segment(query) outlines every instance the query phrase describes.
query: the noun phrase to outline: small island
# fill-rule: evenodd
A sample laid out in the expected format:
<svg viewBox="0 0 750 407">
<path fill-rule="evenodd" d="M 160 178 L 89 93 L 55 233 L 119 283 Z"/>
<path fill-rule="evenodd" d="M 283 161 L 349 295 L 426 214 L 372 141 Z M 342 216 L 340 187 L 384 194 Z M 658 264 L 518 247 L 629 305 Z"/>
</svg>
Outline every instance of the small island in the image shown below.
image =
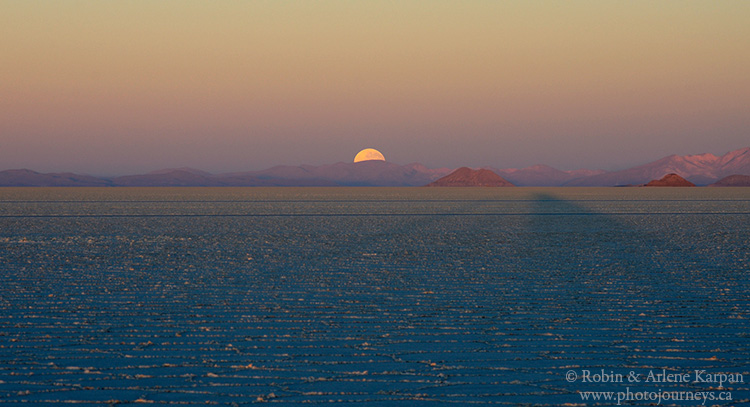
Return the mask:
<svg viewBox="0 0 750 407">
<path fill-rule="evenodd" d="M 492 171 L 487 169 L 482 169 L 474 170 L 467 167 L 462 167 L 449 174 L 427 185 L 429 187 L 512 187 L 516 186 Z"/>
<path fill-rule="evenodd" d="M 674 173 L 670 173 L 658 180 L 653 180 L 644 185 L 646 187 L 695 187 L 696 185 L 680 176 Z"/>
<path fill-rule="evenodd" d="M 750 176 L 746 175 L 735 174 L 725 177 L 714 183 L 708 186 L 713 187 L 750 187 Z"/>
</svg>

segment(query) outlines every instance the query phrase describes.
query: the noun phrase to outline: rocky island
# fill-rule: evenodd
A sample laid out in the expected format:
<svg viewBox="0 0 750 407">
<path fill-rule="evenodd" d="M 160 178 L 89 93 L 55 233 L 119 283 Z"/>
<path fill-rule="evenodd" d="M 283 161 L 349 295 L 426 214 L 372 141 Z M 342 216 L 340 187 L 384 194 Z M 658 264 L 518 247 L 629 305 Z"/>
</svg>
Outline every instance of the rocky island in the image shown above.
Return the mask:
<svg viewBox="0 0 750 407">
<path fill-rule="evenodd" d="M 467 167 L 461 167 L 453 172 L 427 185 L 429 187 L 512 187 L 514 185 L 491 170 L 483 169 L 474 170 Z"/>
<path fill-rule="evenodd" d="M 650 187 L 695 187 L 696 185 L 680 176 L 674 173 L 670 173 L 658 180 L 653 180 L 643 186 Z"/>
</svg>

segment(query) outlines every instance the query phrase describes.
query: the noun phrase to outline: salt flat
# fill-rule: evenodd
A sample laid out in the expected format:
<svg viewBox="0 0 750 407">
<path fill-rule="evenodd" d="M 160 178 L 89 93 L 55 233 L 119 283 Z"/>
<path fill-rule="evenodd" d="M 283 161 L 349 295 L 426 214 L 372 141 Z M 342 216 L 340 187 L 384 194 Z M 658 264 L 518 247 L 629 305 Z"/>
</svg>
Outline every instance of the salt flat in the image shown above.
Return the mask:
<svg viewBox="0 0 750 407">
<path fill-rule="evenodd" d="M 536 188 L 427 189 L 413 188 L 5 188 L 0 189 L 0 404 L 60 404 L 121 405 L 130 403 L 243 405 L 252 403 L 387 405 L 492 404 L 511 405 L 613 404 L 581 400 L 580 391 L 730 391 L 733 400 L 712 400 L 705 405 L 743 405 L 750 399 L 750 189 Z M 745 382 L 717 386 L 713 383 L 582 383 L 583 371 L 646 374 L 664 369 L 674 373 L 743 373 Z M 695 405 L 702 404 L 666 401 L 660 405 Z M 566 376 L 571 370 L 579 376 L 571 382 Z"/>
</svg>

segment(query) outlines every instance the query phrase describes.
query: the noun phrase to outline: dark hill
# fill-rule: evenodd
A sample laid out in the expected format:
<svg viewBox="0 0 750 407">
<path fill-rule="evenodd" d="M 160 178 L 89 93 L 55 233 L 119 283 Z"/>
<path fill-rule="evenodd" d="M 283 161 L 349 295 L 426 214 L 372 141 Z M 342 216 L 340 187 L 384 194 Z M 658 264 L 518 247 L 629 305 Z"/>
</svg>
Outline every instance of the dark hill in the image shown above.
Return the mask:
<svg viewBox="0 0 750 407">
<path fill-rule="evenodd" d="M 708 185 L 714 187 L 750 187 L 750 176 L 746 175 L 740 175 L 736 174 L 725 177 L 713 184 Z"/>
<path fill-rule="evenodd" d="M 693 183 L 674 173 L 670 173 L 658 180 L 653 180 L 644 185 L 647 187 L 696 187 Z"/>
<path fill-rule="evenodd" d="M 492 171 L 485 169 L 473 170 L 466 167 L 462 167 L 447 175 L 425 186 L 431 187 L 512 187 L 514 185 Z"/>
</svg>

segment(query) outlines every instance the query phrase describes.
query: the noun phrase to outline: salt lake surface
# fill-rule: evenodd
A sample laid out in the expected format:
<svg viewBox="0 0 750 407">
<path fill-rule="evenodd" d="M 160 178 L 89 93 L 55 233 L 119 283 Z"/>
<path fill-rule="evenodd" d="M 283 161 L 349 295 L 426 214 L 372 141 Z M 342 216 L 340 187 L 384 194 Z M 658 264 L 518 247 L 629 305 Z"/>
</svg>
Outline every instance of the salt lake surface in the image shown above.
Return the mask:
<svg viewBox="0 0 750 407">
<path fill-rule="evenodd" d="M 162 405 L 335 404 L 340 405 L 613 405 L 614 401 L 582 401 L 582 391 L 730 393 L 732 400 L 660 401 L 661 405 L 749 405 L 750 394 L 750 189 L 744 188 L 506 188 L 459 189 L 399 188 L 79 188 L 0 188 L 0 405 L 113 404 L 150 403 Z M 744 375 L 731 383 L 705 382 L 706 374 Z M 690 376 L 686 381 L 642 379 L 661 372 Z M 633 398 L 623 404 L 656 406 L 657 402 Z M 627 381 L 632 371 L 641 381 Z"/>
</svg>

